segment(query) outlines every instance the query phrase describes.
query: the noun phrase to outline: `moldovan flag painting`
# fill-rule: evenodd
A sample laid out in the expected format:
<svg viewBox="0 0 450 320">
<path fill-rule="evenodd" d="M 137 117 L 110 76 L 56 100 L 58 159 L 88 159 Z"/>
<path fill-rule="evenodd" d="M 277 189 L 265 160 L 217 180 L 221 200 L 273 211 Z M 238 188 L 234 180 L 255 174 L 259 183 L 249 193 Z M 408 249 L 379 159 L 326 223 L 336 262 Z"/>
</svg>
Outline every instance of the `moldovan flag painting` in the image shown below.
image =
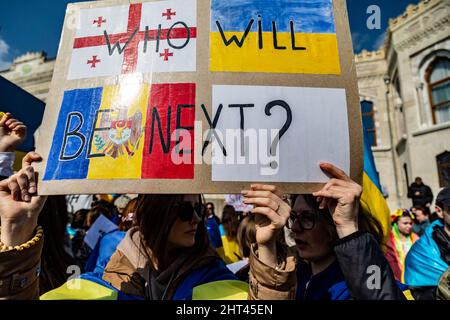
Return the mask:
<svg viewBox="0 0 450 320">
<path fill-rule="evenodd" d="M 340 75 L 341 71 L 340 66 L 338 46 L 334 20 L 332 0 L 235 0 L 212 0 L 210 47 L 210 71 L 251 72 L 313 74 L 327 74 Z"/>
<path fill-rule="evenodd" d="M 196 44 L 197 30 L 196 26 L 197 6 L 196 0 L 186 0 L 182 1 L 170 0 L 99 8 L 80 9 L 78 23 L 73 46 L 68 75 L 68 80 L 109 76 L 139 72 L 143 73 L 158 72 L 187 72 L 196 70 Z"/>
<path fill-rule="evenodd" d="M 185 83 L 143 85 L 134 88 L 130 87 L 110 86 L 88 89 L 77 89 L 65 92 L 43 180 L 107 179 L 192 179 L 194 175 L 193 152 L 181 148 L 178 141 L 173 139 L 178 128 L 190 131 L 192 139 L 188 145 L 193 146 L 193 132 L 195 117 L 195 84 Z M 175 164 L 171 157 L 173 152 L 183 152 L 189 155 L 191 161 Z"/>
</svg>

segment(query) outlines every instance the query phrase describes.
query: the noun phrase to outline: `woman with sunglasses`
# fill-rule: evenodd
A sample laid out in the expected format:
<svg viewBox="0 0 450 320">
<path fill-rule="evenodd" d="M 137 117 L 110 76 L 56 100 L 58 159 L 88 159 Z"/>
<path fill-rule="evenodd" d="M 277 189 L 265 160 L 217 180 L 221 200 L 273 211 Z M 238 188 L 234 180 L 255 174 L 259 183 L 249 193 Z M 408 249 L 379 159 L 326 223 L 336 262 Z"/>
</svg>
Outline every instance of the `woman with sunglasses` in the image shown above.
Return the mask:
<svg viewBox="0 0 450 320">
<path fill-rule="evenodd" d="M 360 211 L 359 200 L 363 189 L 348 177 L 343 171 L 330 164 L 321 164 L 320 168 L 333 178 L 320 191 L 310 195 L 292 196 L 292 207 L 284 201 L 282 192 L 271 186 L 253 185 L 251 189 L 243 191 L 245 203 L 255 205 L 253 211 L 256 215 L 256 243 L 253 247 L 250 258 L 250 295 L 252 299 L 340 300 L 353 299 L 375 300 L 384 299 L 404 299 L 404 295 L 396 283 L 392 272 L 379 245 L 382 239 L 381 228 L 375 220 Z M 291 229 L 296 244 L 294 248 L 287 247 L 283 237 L 283 230 L 285 226 Z"/>
<path fill-rule="evenodd" d="M 42 295 L 41 299 L 132 299 L 169 300 L 248 298 L 248 284 L 240 281 L 229 271 L 210 245 L 205 224 L 205 212 L 201 195 L 141 195 L 138 200 L 136 211 L 136 226 L 129 230 L 108 263 L 102 276 L 87 273 L 71 279 L 61 287 Z M 40 258 L 43 242 L 43 231 L 37 225 L 37 218 L 46 199 L 41 196 L 36 196 L 37 188 L 33 169 L 28 162 L 19 173 L 0 183 L 0 214 L 1 222 L 0 279 L 9 285 L 0 287 L 0 298 L 13 299 L 39 299 L 38 279 Z M 33 154 L 30 160 L 39 160 L 40 156 Z"/>
</svg>

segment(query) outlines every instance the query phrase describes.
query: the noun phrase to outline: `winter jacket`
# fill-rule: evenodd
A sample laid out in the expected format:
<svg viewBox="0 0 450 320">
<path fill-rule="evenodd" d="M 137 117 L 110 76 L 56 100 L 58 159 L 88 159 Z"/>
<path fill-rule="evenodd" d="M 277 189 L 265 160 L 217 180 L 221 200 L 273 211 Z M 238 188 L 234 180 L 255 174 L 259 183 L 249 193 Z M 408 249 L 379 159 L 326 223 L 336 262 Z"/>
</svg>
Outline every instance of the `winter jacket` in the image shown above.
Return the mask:
<svg viewBox="0 0 450 320">
<path fill-rule="evenodd" d="M 425 207 L 428 205 L 426 204 L 431 205 L 431 204 L 433 200 L 433 195 L 432 191 L 430 187 L 424 184 L 418 185 L 416 183 L 412 183 L 410 187 L 408 189 L 408 198 L 412 198 L 413 206 L 420 206 Z M 420 193 L 420 195 L 416 195 L 416 191 Z"/>
<path fill-rule="evenodd" d="M 141 300 L 148 298 L 147 293 L 150 281 L 148 269 L 144 259 L 138 250 L 124 251 L 120 250 L 133 248 L 132 236 L 125 238 L 111 258 L 101 279 L 92 273 L 84 274 L 80 277 L 71 279 L 61 287 L 51 291 L 40 297 L 44 300 L 66 299 Z M 178 300 L 201 299 L 246 299 L 248 294 L 248 285 L 240 281 L 229 271 L 221 260 L 210 250 L 201 257 L 195 257 L 184 264 L 180 263 L 175 275 L 169 282 L 164 291 L 166 299 Z M 39 286 L 40 258 L 44 240 L 42 239 L 30 248 L 19 252 L 14 250 L 0 253 L 0 299 L 39 299 Z"/>
<path fill-rule="evenodd" d="M 253 245 L 250 260 L 250 298 L 257 300 L 299 299 L 303 298 L 311 299 L 344 300 L 348 299 L 369 300 L 404 300 L 405 296 L 397 283 L 384 255 L 373 236 L 363 232 L 357 232 L 336 242 L 334 249 L 337 262 L 333 263 L 323 272 L 311 277 L 309 272 L 302 264 L 297 268 L 297 260 L 293 249 L 287 249 L 278 256 L 279 265 L 275 268 L 266 265 L 258 259 L 257 247 Z M 309 284 L 306 290 L 305 279 L 310 278 Z"/>
</svg>

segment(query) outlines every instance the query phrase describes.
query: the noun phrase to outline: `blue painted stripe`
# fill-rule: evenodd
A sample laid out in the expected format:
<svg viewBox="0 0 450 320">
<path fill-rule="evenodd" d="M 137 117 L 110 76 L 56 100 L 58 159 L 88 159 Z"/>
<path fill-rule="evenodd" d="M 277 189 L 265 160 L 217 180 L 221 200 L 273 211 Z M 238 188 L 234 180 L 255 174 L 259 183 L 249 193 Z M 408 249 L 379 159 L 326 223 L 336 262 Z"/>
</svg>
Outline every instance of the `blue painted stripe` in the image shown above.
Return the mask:
<svg viewBox="0 0 450 320">
<path fill-rule="evenodd" d="M 88 145 L 96 112 L 99 108 L 101 102 L 102 92 L 102 88 L 94 88 L 90 89 L 83 89 L 67 91 L 64 94 L 62 105 L 59 113 L 57 126 L 54 135 L 53 141 L 48 160 L 44 180 L 84 179 L 87 177 L 89 162 L 87 158 L 87 153 Z M 74 131 L 81 124 L 78 133 L 85 137 L 84 146 L 82 140 L 77 135 L 72 135 L 67 137 L 64 150 L 63 151 L 64 137 L 64 132 Z M 74 160 L 60 160 L 61 154 L 66 157 L 74 156 L 80 148 L 82 151 Z M 69 114 L 75 113 L 82 115 L 83 120 L 81 122 L 79 116 L 71 116 L 69 119 Z"/>
<path fill-rule="evenodd" d="M 294 22 L 296 32 L 307 33 L 335 33 L 335 29 L 332 0 L 226 0 L 212 0 L 211 21 L 211 27 L 213 32 L 219 32 L 216 21 L 219 21 L 224 31 L 244 31 L 247 27 L 251 19 L 255 19 L 250 32 L 256 32 L 258 15 L 262 16 L 262 28 L 264 32 L 272 32 L 272 21 L 276 21 L 277 29 L 280 32 L 290 32 L 290 21 Z"/>
</svg>

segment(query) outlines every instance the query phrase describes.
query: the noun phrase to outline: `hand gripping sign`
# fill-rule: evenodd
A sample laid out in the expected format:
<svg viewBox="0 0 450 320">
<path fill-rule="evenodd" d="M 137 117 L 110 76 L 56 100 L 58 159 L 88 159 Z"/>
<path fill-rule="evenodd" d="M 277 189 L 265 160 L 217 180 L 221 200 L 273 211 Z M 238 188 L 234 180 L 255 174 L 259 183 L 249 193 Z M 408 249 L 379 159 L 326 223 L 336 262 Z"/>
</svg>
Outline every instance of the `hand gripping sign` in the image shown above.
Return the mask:
<svg viewBox="0 0 450 320">
<path fill-rule="evenodd" d="M 44 162 L 38 166 L 41 194 L 132 193 L 237 193 L 250 182 L 266 182 L 280 185 L 289 193 L 309 193 L 318 189 L 329 178 L 317 167 L 320 161 L 330 162 L 340 167 L 357 181 L 361 181 L 362 163 L 362 132 L 352 48 L 345 3 L 337 0 L 221 1 L 184 0 L 132 1 L 87 2 L 69 5 L 67 13 L 44 120 L 36 148 L 44 157 Z"/>
</svg>

